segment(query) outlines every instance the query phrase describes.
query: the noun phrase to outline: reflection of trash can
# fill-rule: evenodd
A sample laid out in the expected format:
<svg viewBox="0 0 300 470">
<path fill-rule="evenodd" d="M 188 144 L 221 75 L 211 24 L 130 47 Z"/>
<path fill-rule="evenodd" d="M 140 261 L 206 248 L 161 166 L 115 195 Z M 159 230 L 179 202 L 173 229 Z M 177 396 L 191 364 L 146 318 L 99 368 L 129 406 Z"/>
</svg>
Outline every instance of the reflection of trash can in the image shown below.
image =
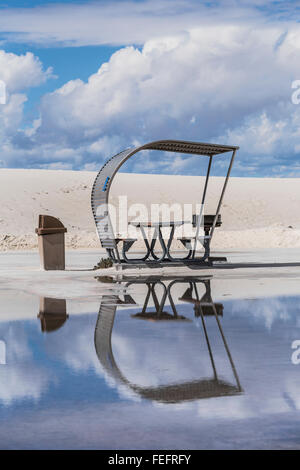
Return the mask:
<svg viewBox="0 0 300 470">
<path fill-rule="evenodd" d="M 57 218 L 46 215 L 39 215 L 39 226 L 36 230 L 38 237 L 39 252 L 42 268 L 46 270 L 65 270 L 65 246 L 64 235 L 67 230 L 61 222 Z"/>
<path fill-rule="evenodd" d="M 44 298 L 44 297 L 40 299 L 40 310 L 38 316 L 41 322 L 41 328 L 42 332 L 49 332 L 54 331 L 62 327 L 68 318 L 66 311 L 66 299 Z"/>
</svg>

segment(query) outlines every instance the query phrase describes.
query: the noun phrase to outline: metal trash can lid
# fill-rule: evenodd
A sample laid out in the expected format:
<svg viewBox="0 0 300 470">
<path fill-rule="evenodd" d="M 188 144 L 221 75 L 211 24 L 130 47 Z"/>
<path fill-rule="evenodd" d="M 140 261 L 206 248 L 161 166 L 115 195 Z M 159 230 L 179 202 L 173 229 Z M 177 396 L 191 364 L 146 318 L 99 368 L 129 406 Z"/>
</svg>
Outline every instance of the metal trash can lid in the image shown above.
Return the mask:
<svg viewBox="0 0 300 470">
<path fill-rule="evenodd" d="M 35 232 L 39 235 L 50 234 L 63 233 L 67 232 L 67 230 L 59 219 L 49 215 L 39 215 L 39 227 L 35 229 Z"/>
</svg>

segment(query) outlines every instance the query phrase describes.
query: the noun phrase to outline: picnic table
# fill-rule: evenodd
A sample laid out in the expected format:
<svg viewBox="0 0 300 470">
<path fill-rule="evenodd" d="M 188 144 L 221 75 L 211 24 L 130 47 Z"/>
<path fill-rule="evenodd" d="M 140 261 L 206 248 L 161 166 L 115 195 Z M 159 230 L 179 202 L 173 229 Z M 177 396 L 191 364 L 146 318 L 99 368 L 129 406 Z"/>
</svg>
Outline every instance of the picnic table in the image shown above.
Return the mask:
<svg viewBox="0 0 300 470">
<path fill-rule="evenodd" d="M 155 222 L 145 221 L 132 221 L 128 224 L 140 229 L 142 234 L 143 238 L 147 251 L 146 256 L 142 259 L 147 260 L 152 256 L 153 260 L 158 262 L 166 260 L 166 259 L 173 260 L 172 256 L 170 254 L 170 249 L 174 238 L 175 228 L 181 226 L 186 223 L 192 223 L 187 221 L 159 221 Z M 157 240 L 159 240 L 162 250 L 161 256 L 157 256 L 154 251 Z M 166 244 L 163 237 L 162 228 L 170 228 L 169 236 Z M 150 241 L 149 241 L 144 228 L 154 228 Z M 125 252 L 125 254 L 123 253 L 124 258 L 127 262 L 131 262 L 133 260 L 128 259 Z"/>
</svg>

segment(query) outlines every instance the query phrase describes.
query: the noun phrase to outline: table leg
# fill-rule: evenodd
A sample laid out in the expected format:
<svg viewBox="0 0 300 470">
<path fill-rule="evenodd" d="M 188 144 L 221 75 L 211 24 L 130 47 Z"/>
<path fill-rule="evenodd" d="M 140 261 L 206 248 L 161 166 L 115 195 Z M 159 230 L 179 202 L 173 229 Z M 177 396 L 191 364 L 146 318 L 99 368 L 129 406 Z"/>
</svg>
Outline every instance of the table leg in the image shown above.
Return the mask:
<svg viewBox="0 0 300 470">
<path fill-rule="evenodd" d="M 144 241 L 146 248 L 147 251 L 143 258 L 137 258 L 131 259 L 127 257 L 125 247 L 123 243 L 123 253 L 122 251 L 123 259 L 124 261 L 129 264 L 136 263 L 147 260 L 150 254 L 150 248 L 149 243 L 147 238 L 143 227 L 141 225 L 140 227 Z"/>
<path fill-rule="evenodd" d="M 155 227 L 154 230 L 153 237 L 151 242 L 150 249 L 151 254 L 155 261 L 159 262 L 164 260 L 167 254 L 167 249 L 163 239 L 161 231 L 161 227 Z M 159 257 L 154 253 L 154 249 L 157 239 L 158 238 L 163 251 L 162 255 Z"/>
<path fill-rule="evenodd" d="M 159 258 L 155 255 L 154 250 L 154 249 L 157 239 L 157 229 L 155 226 L 154 230 L 150 246 L 150 251 L 151 255 L 155 261 L 156 260 Z"/>
<path fill-rule="evenodd" d="M 167 255 L 167 248 L 164 241 L 161 230 L 161 228 L 159 225 L 158 230 L 158 235 L 159 241 L 161 245 L 163 251 L 162 256 L 157 260 L 160 261 L 161 261 L 165 259 Z"/>
<path fill-rule="evenodd" d="M 175 228 L 175 226 L 173 225 L 170 232 L 169 239 L 167 245 L 167 255 L 168 259 L 172 261 L 173 259 L 171 255 L 170 254 L 170 250 L 174 236 Z"/>
<path fill-rule="evenodd" d="M 144 261 L 150 256 L 151 251 L 148 239 L 145 232 L 144 227 L 141 225 L 140 227 L 141 231 L 144 241 L 147 251 L 146 255 L 141 259 Z"/>
</svg>

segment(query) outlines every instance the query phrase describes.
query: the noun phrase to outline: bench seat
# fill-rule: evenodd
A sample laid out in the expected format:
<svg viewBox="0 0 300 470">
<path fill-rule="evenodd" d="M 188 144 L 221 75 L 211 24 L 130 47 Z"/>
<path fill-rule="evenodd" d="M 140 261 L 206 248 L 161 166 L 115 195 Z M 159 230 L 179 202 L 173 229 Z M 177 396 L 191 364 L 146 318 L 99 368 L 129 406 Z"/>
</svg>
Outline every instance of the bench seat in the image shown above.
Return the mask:
<svg viewBox="0 0 300 470">
<path fill-rule="evenodd" d="M 117 244 L 118 243 L 121 241 L 122 242 L 131 242 L 135 243 L 133 242 L 137 241 L 137 238 L 117 238 L 115 239 Z"/>
<path fill-rule="evenodd" d="M 192 236 L 188 237 L 178 237 L 177 240 L 179 240 L 184 246 L 186 248 L 189 250 L 193 249 L 192 248 L 192 241 L 196 239 L 196 236 Z M 206 236 L 199 236 L 197 237 L 200 242 L 201 243 L 203 243 L 205 241 L 210 239 L 210 236 L 204 235 Z"/>
</svg>

